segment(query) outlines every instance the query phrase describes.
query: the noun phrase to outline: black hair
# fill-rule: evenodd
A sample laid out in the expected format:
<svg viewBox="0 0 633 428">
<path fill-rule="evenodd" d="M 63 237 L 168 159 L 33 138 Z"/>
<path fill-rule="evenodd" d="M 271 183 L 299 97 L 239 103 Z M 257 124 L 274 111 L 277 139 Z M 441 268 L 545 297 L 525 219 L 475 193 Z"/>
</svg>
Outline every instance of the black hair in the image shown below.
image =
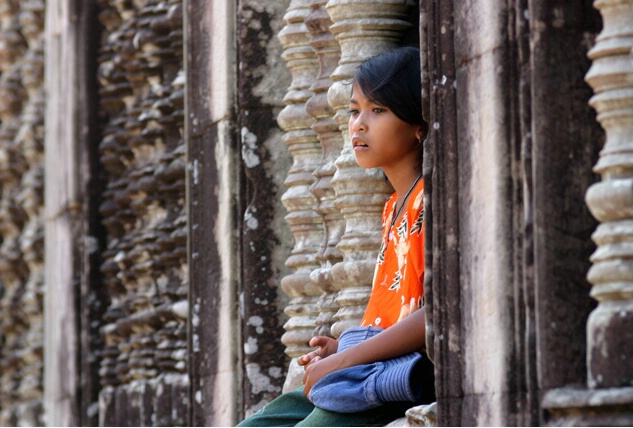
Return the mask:
<svg viewBox="0 0 633 428">
<path fill-rule="evenodd" d="M 363 62 L 356 70 L 353 82 L 358 84 L 367 99 L 388 108 L 399 118 L 407 123 L 420 124 L 426 129 L 426 123 L 422 116 L 420 60 L 420 50 L 415 47 L 399 47 L 372 57 Z"/>
</svg>

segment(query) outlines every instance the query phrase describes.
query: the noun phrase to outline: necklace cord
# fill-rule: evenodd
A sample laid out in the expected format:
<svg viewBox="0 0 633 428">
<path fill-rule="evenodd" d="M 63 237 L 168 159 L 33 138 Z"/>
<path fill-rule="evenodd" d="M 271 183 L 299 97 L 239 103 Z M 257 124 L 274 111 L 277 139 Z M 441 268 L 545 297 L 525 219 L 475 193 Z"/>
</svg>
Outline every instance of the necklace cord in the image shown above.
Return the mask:
<svg viewBox="0 0 633 428">
<path fill-rule="evenodd" d="M 420 172 L 420 173 L 406 193 L 404 197 L 400 206 L 395 213 L 393 217 L 390 225 L 389 230 L 390 232 L 405 205 L 406 202 L 411 193 L 421 178 L 422 176 L 422 172 Z M 387 235 L 387 241 L 388 243 L 389 238 L 389 232 Z M 396 204 L 397 206 L 397 202 L 396 200 Z"/>
</svg>

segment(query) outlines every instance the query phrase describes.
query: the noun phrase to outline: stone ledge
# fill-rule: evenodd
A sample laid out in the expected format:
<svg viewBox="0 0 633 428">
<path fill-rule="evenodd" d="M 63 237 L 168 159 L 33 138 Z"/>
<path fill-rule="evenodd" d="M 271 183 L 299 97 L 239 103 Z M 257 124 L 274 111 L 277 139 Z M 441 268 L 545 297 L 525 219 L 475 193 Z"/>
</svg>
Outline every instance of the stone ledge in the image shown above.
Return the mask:
<svg viewBox="0 0 633 428">
<path fill-rule="evenodd" d="M 633 426 L 633 387 L 610 388 L 592 390 L 588 389 L 568 387 L 549 391 L 543 396 L 542 407 L 545 412 L 545 423 L 549 426 Z"/>
</svg>

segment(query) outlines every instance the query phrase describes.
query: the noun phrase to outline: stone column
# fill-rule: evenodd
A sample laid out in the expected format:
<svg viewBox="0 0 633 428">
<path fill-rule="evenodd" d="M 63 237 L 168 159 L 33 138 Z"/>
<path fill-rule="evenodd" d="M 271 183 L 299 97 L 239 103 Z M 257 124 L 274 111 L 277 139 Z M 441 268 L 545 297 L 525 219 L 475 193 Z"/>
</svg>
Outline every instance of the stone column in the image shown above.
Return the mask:
<svg viewBox="0 0 633 428">
<path fill-rule="evenodd" d="M 341 289 L 335 301 L 340 307 L 334 317 L 331 333 L 337 338 L 344 330 L 360 323 L 370 293 L 376 256 L 380 245 L 381 214 L 386 198 L 392 191 L 379 170 L 364 170 L 357 166 L 352 153 L 347 130 L 348 116 L 347 112 L 351 89 L 350 81 L 357 65 L 365 59 L 398 45 L 406 30 L 412 27 L 409 18 L 414 1 L 390 0 L 329 0 L 326 7 L 333 23 L 330 29 L 341 46 L 341 58 L 338 66 L 331 76 L 333 83 L 328 92 L 328 101 L 335 112 L 334 119 L 343 135 L 343 149 L 335 163 L 337 170 L 330 182 L 336 193 L 335 205 L 345 218 L 345 231 L 337 247 L 343 255 L 343 260 L 332 267 L 331 273 L 335 288 Z"/>
<path fill-rule="evenodd" d="M 314 51 L 310 44 L 310 36 L 304 21 L 310 10 L 310 0 L 292 0 L 284 19 L 286 25 L 278 35 L 284 48 L 283 57 L 292 75 L 292 81 L 284 100 L 286 106 L 278 116 L 278 124 L 286 133 L 283 138 L 293 158 L 293 164 L 284 183 L 289 188 L 282 197 L 282 201 L 288 212 L 286 219 L 295 238 L 295 246 L 285 264 L 294 271 L 282 279 L 282 287 L 291 299 L 284 312 L 291 317 L 284 326 L 286 332 L 281 339 L 286 347 L 286 354 L 292 358 L 283 391 L 293 389 L 299 385 L 303 371 L 295 363 L 297 357 L 311 350 L 308 344 L 313 332 L 318 311 L 317 304 L 322 291 L 310 280 L 310 273 L 319 266 L 316 256 L 323 237 L 322 217 L 316 212 L 316 202 L 309 190 L 315 180 L 312 174 L 319 165 L 321 153 L 316 134 L 311 128 L 314 119 L 306 112 L 305 103 L 312 95 L 310 89 L 318 70 L 318 65 Z"/>
<path fill-rule="evenodd" d="M 598 306 L 590 315 L 587 326 L 587 348 L 588 388 L 613 388 L 633 386 L 633 61 L 630 54 L 633 43 L 633 1 L 613 0 L 598 1 L 593 4 L 601 12 L 604 26 L 589 54 L 594 63 L 585 77 L 595 92 L 589 103 L 598 113 L 597 119 L 606 131 L 606 141 L 594 169 L 603 179 L 589 188 L 586 195 L 586 202 L 595 218 L 601 222 L 593 235 L 593 240 L 598 246 L 591 258 L 593 265 L 588 273 L 588 280 L 592 283 L 591 296 L 598 301 Z"/>
<path fill-rule="evenodd" d="M 596 0 L 593 5 L 602 14 L 603 28 L 588 56 L 593 62 L 585 78 L 596 94 L 588 102 L 597 111 L 597 120 L 605 130 L 606 140 L 594 170 L 602 179 L 588 188 L 585 199 L 592 214 L 600 223 L 592 236 L 597 248 L 590 259 L 593 264 L 586 276 L 592 286 L 590 295 L 599 302 L 587 321 L 587 388 L 562 388 L 549 391 L 542 399 L 542 407 L 548 411 L 545 415 L 547 424 L 558 426 L 631 426 L 633 422 L 633 59 L 631 52 L 633 45 L 633 0 Z"/>
<path fill-rule="evenodd" d="M 310 89 L 314 94 L 306 103 L 306 110 L 315 120 L 311 128 L 316 132 L 321 145 L 322 156 L 320 165 L 314 173 L 316 180 L 310 189 L 317 201 L 316 211 L 322 218 L 324 236 L 317 257 L 321 266 L 311 272 L 310 277 L 323 293 L 317 305 L 319 311 L 314 335 L 330 335 L 332 317 L 338 308 L 335 300 L 338 289 L 332 279 L 331 267 L 342 260 L 342 255 L 336 247 L 343 233 L 345 225 L 342 215 L 334 205 L 336 196 L 331 185 L 331 180 L 336 170 L 334 163 L 343 148 L 343 138 L 333 117 L 334 113 L 327 101 L 327 94 L 332 82 L 330 76 L 338 64 L 340 57 L 340 47 L 329 29 L 332 23 L 325 8 L 326 0 L 313 0 L 311 4 L 311 12 L 306 18 L 305 23 L 312 36 L 310 44 L 316 52 L 319 60 L 319 75 Z"/>
</svg>

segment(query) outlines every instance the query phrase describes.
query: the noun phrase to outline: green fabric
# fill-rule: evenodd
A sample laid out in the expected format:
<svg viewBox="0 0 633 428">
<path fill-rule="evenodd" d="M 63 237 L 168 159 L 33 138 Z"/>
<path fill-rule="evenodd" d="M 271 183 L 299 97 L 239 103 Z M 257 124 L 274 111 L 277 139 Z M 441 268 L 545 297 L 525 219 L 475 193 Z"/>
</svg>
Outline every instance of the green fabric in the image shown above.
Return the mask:
<svg viewBox="0 0 633 428">
<path fill-rule="evenodd" d="M 404 416 L 405 411 L 414 403 L 395 403 L 367 411 L 356 413 L 337 413 L 321 409 L 314 406 L 303 393 L 303 386 L 293 391 L 284 394 L 265 406 L 257 412 L 236 426 L 241 427 L 284 426 L 303 426 L 310 427 L 327 426 L 331 427 L 338 426 L 383 426 L 396 419 Z"/>
</svg>

